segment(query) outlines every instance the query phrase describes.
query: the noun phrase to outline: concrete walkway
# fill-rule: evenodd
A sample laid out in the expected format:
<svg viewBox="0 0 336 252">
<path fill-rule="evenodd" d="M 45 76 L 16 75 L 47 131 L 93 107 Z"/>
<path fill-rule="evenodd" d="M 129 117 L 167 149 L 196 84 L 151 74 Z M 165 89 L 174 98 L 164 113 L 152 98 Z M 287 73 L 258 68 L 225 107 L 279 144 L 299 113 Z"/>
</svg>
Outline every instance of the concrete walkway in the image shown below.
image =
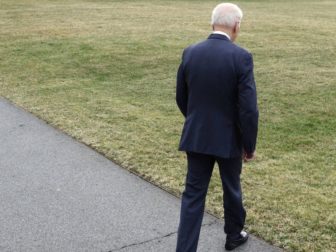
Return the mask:
<svg viewBox="0 0 336 252">
<path fill-rule="evenodd" d="M 50 126 L 4 99 L 0 98 L 0 241 L 0 252 L 33 251 L 62 251 L 66 252 L 79 251 L 101 252 L 116 251 L 172 252 L 175 248 L 180 203 L 179 199 L 121 168 L 93 150 Z M 206 214 L 204 220 L 199 245 L 199 251 L 215 252 L 224 250 L 223 221 Z M 281 251 L 252 236 L 250 241 L 237 251 Z"/>
</svg>

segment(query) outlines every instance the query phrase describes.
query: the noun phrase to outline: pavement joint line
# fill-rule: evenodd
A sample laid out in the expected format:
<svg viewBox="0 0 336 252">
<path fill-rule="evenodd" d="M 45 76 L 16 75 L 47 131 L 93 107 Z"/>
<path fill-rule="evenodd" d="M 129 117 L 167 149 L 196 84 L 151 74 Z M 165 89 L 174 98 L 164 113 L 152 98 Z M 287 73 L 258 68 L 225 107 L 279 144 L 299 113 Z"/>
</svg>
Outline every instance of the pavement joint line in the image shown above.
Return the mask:
<svg viewBox="0 0 336 252">
<path fill-rule="evenodd" d="M 153 241 L 163 239 L 171 236 L 177 233 L 177 231 L 175 231 L 162 236 L 153 238 L 149 240 L 147 240 L 140 242 L 134 243 L 127 245 L 122 246 L 122 247 L 114 249 L 107 251 L 108 252 L 112 252 L 119 251 L 123 249 L 132 247 L 145 244 Z M 202 227 L 209 226 L 216 224 L 217 224 L 217 220 L 206 224 L 203 224 Z"/>
<path fill-rule="evenodd" d="M 123 249 L 132 247 L 145 244 L 153 241 L 169 237 L 169 236 L 173 235 L 178 232 L 174 231 L 176 232 L 172 232 L 167 234 L 163 236 L 153 238 L 149 240 L 147 240 L 140 242 L 134 243 L 120 247 L 120 248 L 113 249 L 108 251 L 108 252 L 112 252 L 119 251 Z"/>
</svg>

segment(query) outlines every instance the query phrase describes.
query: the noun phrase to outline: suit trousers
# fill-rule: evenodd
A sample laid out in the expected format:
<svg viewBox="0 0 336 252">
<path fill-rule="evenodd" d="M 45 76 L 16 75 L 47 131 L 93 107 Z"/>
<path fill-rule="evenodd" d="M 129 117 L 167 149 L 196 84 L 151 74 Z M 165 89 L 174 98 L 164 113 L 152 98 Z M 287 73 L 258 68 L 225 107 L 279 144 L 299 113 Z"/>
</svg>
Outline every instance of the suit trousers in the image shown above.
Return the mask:
<svg viewBox="0 0 336 252">
<path fill-rule="evenodd" d="M 222 185 L 223 193 L 224 221 L 225 219 L 224 231 L 229 239 L 233 239 L 238 236 L 244 227 L 246 214 L 242 201 L 242 194 L 240 182 L 240 176 L 242 168 L 242 158 L 233 158 L 227 159 L 205 154 L 187 152 L 188 168 L 185 184 L 185 189 L 182 195 L 180 217 L 180 221 L 178 229 L 176 252 L 196 252 L 204 213 L 205 204 L 205 200 L 210 180 L 215 162 L 218 163 Z"/>
</svg>

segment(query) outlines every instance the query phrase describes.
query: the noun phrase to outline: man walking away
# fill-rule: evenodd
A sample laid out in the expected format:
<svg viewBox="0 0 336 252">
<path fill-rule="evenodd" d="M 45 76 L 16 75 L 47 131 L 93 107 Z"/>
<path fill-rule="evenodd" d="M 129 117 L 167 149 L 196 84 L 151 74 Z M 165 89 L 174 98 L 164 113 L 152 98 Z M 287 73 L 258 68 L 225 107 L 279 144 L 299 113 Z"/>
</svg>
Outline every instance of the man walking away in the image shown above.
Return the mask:
<svg viewBox="0 0 336 252">
<path fill-rule="evenodd" d="M 215 162 L 218 163 L 224 194 L 223 199 L 225 220 L 224 231 L 227 235 L 225 249 L 232 250 L 246 242 L 249 235 L 243 230 L 245 222 L 246 213 L 242 201 L 240 178 L 242 167 L 242 160 L 249 161 L 254 159 L 258 125 L 258 114 L 256 90 L 253 71 L 253 62 L 252 55 L 246 50 L 234 44 L 240 30 L 240 26 L 243 14 L 240 8 L 236 5 L 228 3 L 223 3 L 216 6 L 212 13 L 212 23 L 213 33 L 204 41 L 190 46 L 184 50 L 181 63 L 177 74 L 176 101 L 178 106 L 185 118 L 179 149 L 186 152 L 188 164 L 184 191 L 182 197 L 176 252 L 196 252 L 204 211 L 206 194 Z"/>
</svg>

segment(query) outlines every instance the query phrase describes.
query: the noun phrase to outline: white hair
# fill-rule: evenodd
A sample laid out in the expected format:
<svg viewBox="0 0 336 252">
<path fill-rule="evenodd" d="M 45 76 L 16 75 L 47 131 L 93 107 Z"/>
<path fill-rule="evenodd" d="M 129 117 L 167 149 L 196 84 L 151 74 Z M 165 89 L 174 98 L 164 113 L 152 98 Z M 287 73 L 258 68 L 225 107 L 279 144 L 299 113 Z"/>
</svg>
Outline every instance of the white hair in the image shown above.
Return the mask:
<svg viewBox="0 0 336 252">
<path fill-rule="evenodd" d="M 243 13 L 241 9 L 236 5 L 231 3 L 222 3 L 218 5 L 213 9 L 212 14 L 211 21 L 211 25 L 220 25 L 232 28 L 233 27 L 234 27 L 237 22 L 240 23 L 242 19 L 243 15 Z"/>
</svg>

